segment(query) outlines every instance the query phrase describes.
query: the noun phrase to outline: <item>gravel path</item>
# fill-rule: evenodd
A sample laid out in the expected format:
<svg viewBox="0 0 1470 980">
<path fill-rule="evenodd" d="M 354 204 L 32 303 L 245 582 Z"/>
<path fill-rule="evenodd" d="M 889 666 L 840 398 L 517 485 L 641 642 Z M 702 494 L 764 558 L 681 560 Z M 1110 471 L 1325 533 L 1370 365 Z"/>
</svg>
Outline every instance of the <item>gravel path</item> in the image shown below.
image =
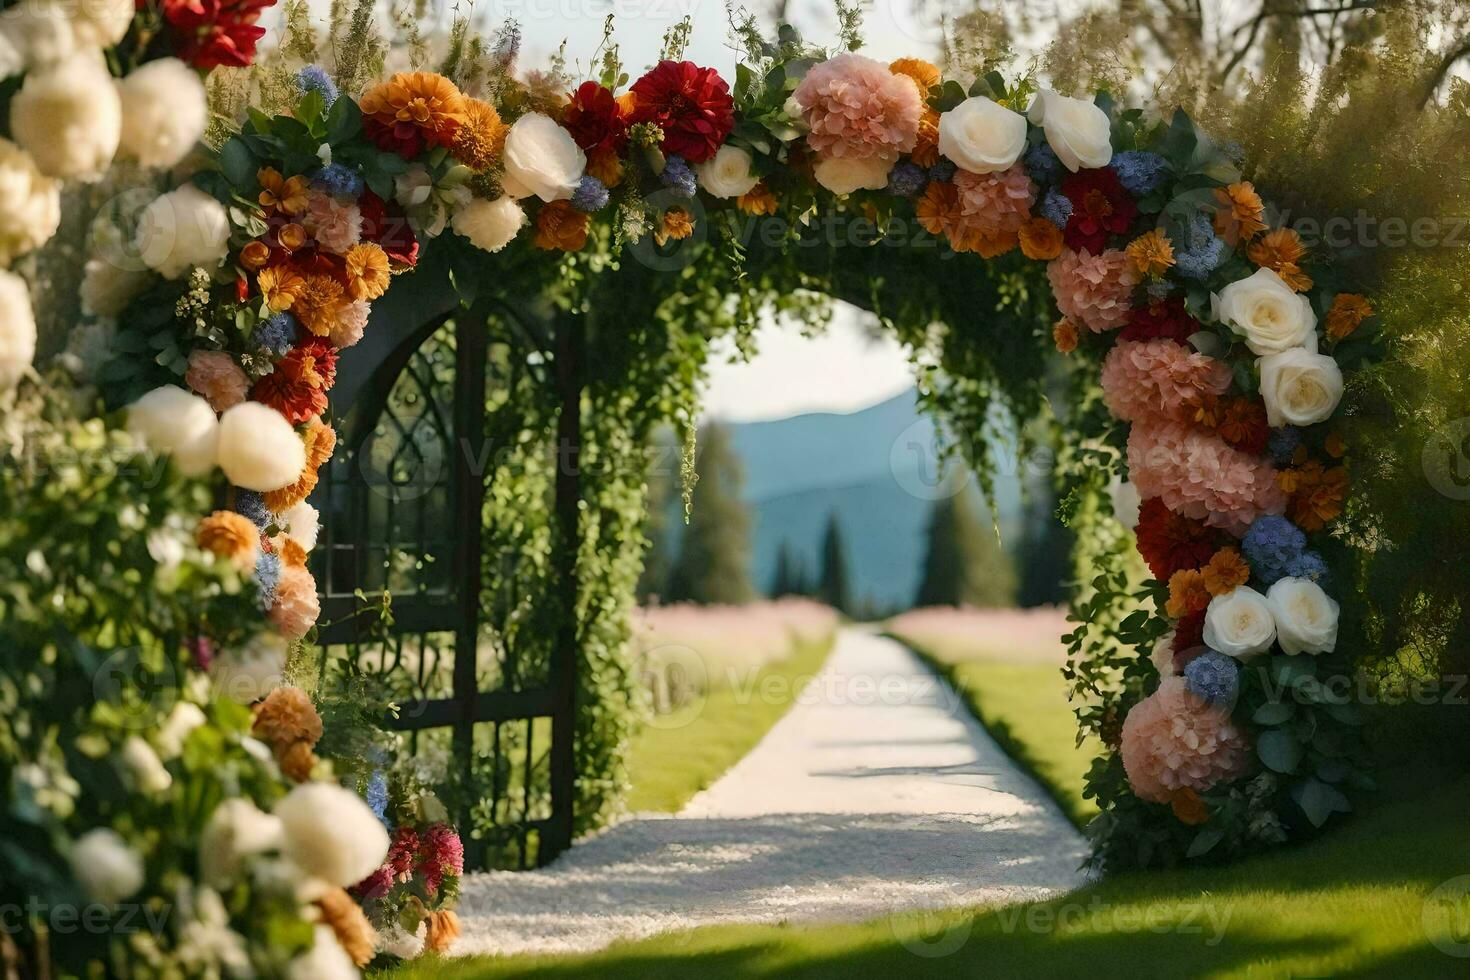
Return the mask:
<svg viewBox="0 0 1470 980">
<path fill-rule="evenodd" d="M 861 921 L 913 910 L 1039 897 L 1080 885 L 1085 842 L 1040 788 L 1015 767 L 942 681 L 900 644 L 856 629 L 846 629 L 824 668 L 756 748 L 676 816 L 638 815 L 580 843 L 544 870 L 467 875 L 460 910 L 464 928 L 457 954 L 589 951 L 619 940 L 720 922 Z"/>
</svg>

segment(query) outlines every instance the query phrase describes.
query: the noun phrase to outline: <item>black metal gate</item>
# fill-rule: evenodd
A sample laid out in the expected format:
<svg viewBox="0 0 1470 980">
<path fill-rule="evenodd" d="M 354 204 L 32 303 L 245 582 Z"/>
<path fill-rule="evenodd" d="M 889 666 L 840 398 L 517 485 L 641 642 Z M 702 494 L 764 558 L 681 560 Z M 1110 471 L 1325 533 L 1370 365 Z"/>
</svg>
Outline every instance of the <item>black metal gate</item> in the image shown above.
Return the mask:
<svg viewBox="0 0 1470 980">
<path fill-rule="evenodd" d="M 558 519 L 549 548 L 550 592 L 505 599 L 523 557 L 513 543 L 486 551 L 485 502 L 502 457 L 487 411 L 487 395 L 514 387 L 514 373 L 535 370 L 534 358 L 493 356 L 492 319 L 479 307 L 434 313 L 409 330 L 396 323 L 394 346 L 358 364 L 377 360 L 347 386 L 350 404 L 342 406 L 338 449 L 312 501 L 322 512 L 322 538 L 314 553 L 325 624 L 321 639 L 328 656 L 346 656 L 398 703 L 400 711 L 388 724 L 405 732 L 410 754 L 451 807 L 472 867 L 523 867 L 544 864 L 571 844 L 574 789 L 575 617 L 578 483 L 575 464 L 558 466 L 545 507 Z M 563 391 L 556 427 L 568 450 L 576 448 L 581 402 L 570 350 L 559 350 L 552 385 Z M 529 604 L 556 605 L 555 629 L 517 630 L 497 611 Z M 393 623 L 383 632 L 361 613 L 390 593 Z"/>
</svg>

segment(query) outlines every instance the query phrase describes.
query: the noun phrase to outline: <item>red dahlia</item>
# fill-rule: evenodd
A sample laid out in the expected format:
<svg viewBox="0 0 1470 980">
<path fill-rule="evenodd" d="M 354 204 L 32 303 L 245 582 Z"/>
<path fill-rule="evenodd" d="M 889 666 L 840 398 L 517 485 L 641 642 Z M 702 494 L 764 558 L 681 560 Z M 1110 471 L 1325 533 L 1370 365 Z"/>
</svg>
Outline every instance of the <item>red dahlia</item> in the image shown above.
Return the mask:
<svg viewBox="0 0 1470 980">
<path fill-rule="evenodd" d="M 1064 230 L 1064 241 L 1073 250 L 1085 250 L 1094 255 L 1104 251 L 1109 234 L 1125 234 L 1137 215 L 1137 205 L 1122 186 L 1115 172 L 1109 167 L 1076 171 L 1064 178 L 1059 188 L 1072 205 L 1072 213 Z"/>
<path fill-rule="evenodd" d="M 1264 404 L 1259 398 L 1247 396 L 1238 396 L 1222 400 L 1217 408 L 1216 433 L 1228 444 L 1242 452 L 1257 456 L 1264 455 L 1269 441 L 1270 431 Z"/>
<path fill-rule="evenodd" d="M 1190 336 L 1204 329 L 1203 325 L 1188 313 L 1182 298 L 1172 297 L 1165 299 L 1152 299 L 1146 304 L 1132 308 L 1129 322 L 1119 333 L 1119 341 L 1145 341 L 1157 339 L 1169 339 L 1187 347 Z"/>
<path fill-rule="evenodd" d="M 664 60 L 630 87 L 636 99 L 630 119 L 630 123 L 654 123 L 662 129 L 664 136 L 662 147 L 665 153 L 680 156 L 692 163 L 704 162 L 713 156 L 734 126 L 734 104 L 727 84 L 714 69 L 702 68 L 689 61 Z"/>
<path fill-rule="evenodd" d="M 1142 501 L 1136 533 L 1138 549 L 1155 578 L 1162 582 L 1167 581 L 1177 570 L 1200 568 L 1209 561 L 1222 541 L 1221 532 L 1199 521 L 1176 514 L 1168 509 L 1160 498 L 1153 497 Z"/>
<path fill-rule="evenodd" d="M 1172 649 L 1176 669 L 1182 671 L 1185 665 L 1204 652 L 1203 639 L 1203 629 L 1207 610 L 1198 610 L 1187 614 L 1175 624 L 1175 637 Z"/>
<path fill-rule="evenodd" d="M 206 69 L 218 66 L 243 67 L 250 65 L 255 57 L 257 43 L 267 31 L 256 24 L 263 11 L 274 5 L 275 0 L 161 0 L 160 10 L 176 37 L 175 52 L 179 58 L 196 68 Z M 137 0 L 137 6 L 141 9 L 149 5 L 152 0 Z"/>
<path fill-rule="evenodd" d="M 381 246 L 392 262 L 401 267 L 412 267 L 416 265 L 419 245 L 406 217 L 395 205 L 391 208 L 378 196 L 366 188 L 357 203 L 362 217 L 362 239 Z"/>
<path fill-rule="evenodd" d="M 628 120 L 626 111 L 609 89 L 594 81 L 587 81 L 570 94 L 568 103 L 563 110 L 562 123 L 579 146 L 588 153 L 603 152 L 621 153 L 626 144 Z"/>
<path fill-rule="evenodd" d="M 328 404 L 326 394 L 335 382 L 337 352 L 325 338 L 314 337 L 290 350 L 276 365 L 272 373 L 261 378 L 252 389 L 251 398 L 278 410 L 293 425 L 325 412 Z"/>
</svg>

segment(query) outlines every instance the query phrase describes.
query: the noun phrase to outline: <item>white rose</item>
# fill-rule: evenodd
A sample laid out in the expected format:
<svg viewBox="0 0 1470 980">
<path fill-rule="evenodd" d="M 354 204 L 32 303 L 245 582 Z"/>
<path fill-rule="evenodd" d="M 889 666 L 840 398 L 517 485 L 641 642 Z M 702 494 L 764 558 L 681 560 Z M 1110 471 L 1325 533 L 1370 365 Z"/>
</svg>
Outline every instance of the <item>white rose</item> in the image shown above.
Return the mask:
<svg viewBox="0 0 1470 980">
<path fill-rule="evenodd" d="M 146 881 L 142 859 L 115 830 L 99 827 L 84 834 L 75 841 L 71 850 L 70 861 L 73 874 L 85 894 L 95 902 L 110 905 L 120 902 L 136 894 Z"/>
<path fill-rule="evenodd" d="M 0 138 L 0 266 L 9 266 L 14 259 L 42 245 L 54 235 L 60 220 L 60 183 L 41 174 L 30 155 L 10 141 Z"/>
<path fill-rule="evenodd" d="M 206 399 L 173 385 L 153 389 L 127 408 L 127 429 L 154 453 L 171 455 L 179 471 L 187 476 L 202 476 L 216 464 L 219 435 L 218 419 Z"/>
<path fill-rule="evenodd" d="M 309 552 L 316 546 L 319 533 L 319 513 L 317 508 L 302 500 L 278 516 L 278 521 L 285 529 L 285 535 L 298 544 L 304 551 Z"/>
<path fill-rule="evenodd" d="M 1229 593 L 1212 598 L 1207 608 L 1203 636 L 1204 643 L 1209 648 L 1226 655 L 1244 660 L 1265 652 L 1275 640 L 1276 631 L 1273 616 L 1265 597 L 1249 586 L 1240 586 Z"/>
<path fill-rule="evenodd" d="M 1114 516 L 1122 526 L 1131 530 L 1138 525 L 1141 500 L 1137 487 L 1129 481 L 1114 478 L 1107 487 Z"/>
<path fill-rule="evenodd" d="M 96 181 L 107 169 L 116 153 L 121 133 L 121 108 L 117 91 L 103 63 L 93 52 L 82 52 L 46 71 L 29 73 L 11 104 L 11 136 L 33 156 L 39 169 L 48 176 Z"/>
<path fill-rule="evenodd" d="M 176 703 L 155 737 L 155 741 L 165 758 L 173 759 L 182 753 L 184 743 L 192 732 L 206 724 L 207 720 L 201 708 L 192 702 L 181 701 Z"/>
<path fill-rule="evenodd" d="M 229 221 L 225 208 L 211 196 L 190 184 L 159 196 L 141 212 L 134 243 L 143 262 L 166 278 L 175 280 L 195 266 L 213 270 L 228 255 Z"/>
<path fill-rule="evenodd" d="M 859 158 L 831 157 L 820 160 L 814 167 L 814 177 L 821 186 L 838 195 L 845 195 L 861 189 L 880 190 L 887 186 L 889 173 L 895 162 L 878 157 Z"/>
<path fill-rule="evenodd" d="M 19 54 L 23 67 L 35 71 L 49 70 L 75 53 L 80 46 L 100 47 L 100 45 L 81 45 L 71 18 L 59 3 L 52 3 L 47 0 L 23 0 L 0 15 L 0 32 Z"/>
<path fill-rule="evenodd" d="M 738 197 L 749 192 L 760 179 L 751 172 L 753 162 L 749 153 L 741 148 L 727 144 L 722 146 L 712 159 L 696 165 L 697 181 L 708 193 L 717 198 L 725 199 Z"/>
<path fill-rule="evenodd" d="M 1173 648 L 1177 633 L 1171 629 L 1157 640 L 1150 654 L 1150 660 L 1158 672 L 1161 678 L 1175 676 L 1178 672 L 1175 665 Z"/>
<path fill-rule="evenodd" d="M 1259 358 L 1260 392 L 1266 408 L 1268 424 L 1273 427 L 1288 425 L 1304 426 L 1323 421 L 1331 417 L 1342 397 L 1344 384 L 1340 368 L 1331 356 L 1311 352 L 1303 348 L 1291 349 Z"/>
<path fill-rule="evenodd" d="M 526 214 L 514 198 L 506 194 L 494 200 L 472 199 L 468 204 L 456 211 L 451 223 L 452 229 L 475 246 L 488 252 L 497 252 L 515 238 L 526 221 Z"/>
<path fill-rule="evenodd" d="M 586 166 L 585 154 L 566 130 L 548 116 L 538 113 L 521 116 L 511 127 L 506 138 L 503 155 L 505 170 L 510 180 L 503 185 L 507 192 L 519 196 L 535 195 L 545 202 L 571 198 L 578 186 Z"/>
<path fill-rule="evenodd" d="M 1215 318 L 1243 336 L 1249 349 L 1258 356 L 1277 353 L 1293 348 L 1304 348 L 1313 352 L 1317 351 L 1316 317 L 1307 298 L 1295 292 L 1273 270 L 1262 268 L 1249 277 L 1229 284 L 1211 298 Z"/>
<path fill-rule="evenodd" d="M 144 64 L 117 83 L 122 109 L 121 149 L 135 158 L 145 167 L 171 167 L 184 158 L 202 137 L 208 121 L 205 89 L 196 72 L 176 58 L 163 58 Z"/>
<path fill-rule="evenodd" d="M 281 820 L 284 833 L 284 854 L 306 872 L 334 886 L 349 887 L 365 878 L 381 866 L 389 847 L 389 836 L 372 810 L 355 794 L 337 785 L 326 783 L 307 783 L 297 787 L 274 806 L 274 812 Z"/>
<path fill-rule="evenodd" d="M 259 492 L 269 492 L 292 484 L 299 478 L 306 465 L 305 447 L 292 426 L 278 411 L 258 402 L 245 401 L 227 410 L 219 420 L 218 461 L 225 474 L 235 485 Z"/>
<path fill-rule="evenodd" d="M 252 704 L 286 682 L 284 676 L 288 651 L 288 640 L 273 631 L 265 631 L 255 635 L 242 647 L 232 647 L 218 654 L 210 665 L 209 674 L 215 690 L 240 704 Z"/>
<path fill-rule="evenodd" d="M 1268 590 L 1267 599 L 1275 622 L 1278 640 L 1282 649 L 1288 654 L 1333 652 L 1336 645 L 1340 608 L 1337 602 L 1330 598 L 1316 582 L 1305 579 L 1287 577 L 1277 581 Z"/>
<path fill-rule="evenodd" d="M 334 932 L 329 926 L 318 924 L 313 928 L 313 944 L 310 950 L 295 957 L 287 966 L 287 980 L 356 980 L 360 975 L 354 962 L 339 942 Z"/>
<path fill-rule="evenodd" d="M 121 41 L 130 27 L 136 11 L 136 4 L 131 0 L 73 0 L 72 27 L 79 44 L 97 48 L 111 47 Z"/>
<path fill-rule="evenodd" d="M 167 791 L 172 784 L 172 777 L 152 747 L 141 737 L 135 735 L 127 738 L 121 751 L 121 759 L 134 780 L 139 791 L 147 795 L 154 795 Z"/>
<path fill-rule="evenodd" d="M 1053 91 L 1042 91 L 1033 101 L 1028 112 L 1031 122 L 1042 126 L 1049 144 L 1063 165 L 1073 172 L 1084 168 L 1093 169 L 1106 166 L 1112 159 L 1111 124 L 1107 113 L 1091 101 L 1063 96 Z"/>
<path fill-rule="evenodd" d="M 250 856 L 279 849 L 283 839 L 282 825 L 278 817 L 262 812 L 249 799 L 231 798 L 219 804 L 206 822 L 199 839 L 199 861 L 202 879 L 214 888 L 229 888 L 240 872 L 244 859 Z"/>
<path fill-rule="evenodd" d="M 27 283 L 19 275 L 0 269 L 0 393 L 14 386 L 24 374 L 34 358 L 37 332 Z"/>
<path fill-rule="evenodd" d="M 985 97 L 975 95 L 941 115 L 939 120 L 938 149 L 941 154 L 963 170 L 978 174 L 985 174 L 1007 169 L 1019 159 L 1026 147 L 1027 125 L 1025 117 Z"/>
</svg>

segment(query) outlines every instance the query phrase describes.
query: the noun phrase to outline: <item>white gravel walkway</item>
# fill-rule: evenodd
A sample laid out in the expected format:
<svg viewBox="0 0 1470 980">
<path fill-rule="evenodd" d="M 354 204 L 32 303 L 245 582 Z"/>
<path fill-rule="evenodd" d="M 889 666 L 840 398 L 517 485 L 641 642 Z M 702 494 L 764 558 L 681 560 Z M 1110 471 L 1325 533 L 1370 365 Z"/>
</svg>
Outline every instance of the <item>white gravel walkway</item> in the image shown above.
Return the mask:
<svg viewBox="0 0 1470 980">
<path fill-rule="evenodd" d="M 1008 901 L 1050 894 L 1080 885 L 1085 842 L 1040 788 L 1015 767 L 942 681 L 900 644 L 857 629 L 846 629 L 826 665 L 757 748 L 676 816 L 638 815 L 580 843 L 544 870 L 467 875 L 460 910 L 464 929 L 456 954 L 589 951 L 620 940 L 715 923 L 866 920 L 910 910 Z"/>
</svg>

